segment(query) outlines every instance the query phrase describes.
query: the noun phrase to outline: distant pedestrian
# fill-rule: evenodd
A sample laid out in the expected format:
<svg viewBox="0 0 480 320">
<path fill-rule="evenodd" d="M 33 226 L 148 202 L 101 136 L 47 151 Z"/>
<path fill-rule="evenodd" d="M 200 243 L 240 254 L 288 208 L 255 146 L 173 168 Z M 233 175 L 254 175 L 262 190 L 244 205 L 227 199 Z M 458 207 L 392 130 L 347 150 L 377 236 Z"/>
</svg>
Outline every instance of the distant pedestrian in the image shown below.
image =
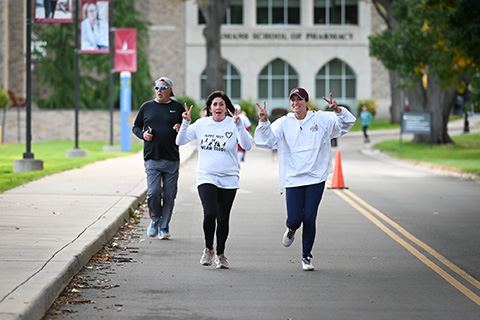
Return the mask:
<svg viewBox="0 0 480 320">
<path fill-rule="evenodd" d="M 370 124 L 370 122 L 373 118 L 373 116 L 372 114 L 368 109 L 366 105 L 362 105 L 362 110 L 360 114 L 361 122 L 364 136 L 364 140 L 367 144 L 370 141 L 367 132 L 367 130 Z"/>
<path fill-rule="evenodd" d="M 236 112 L 238 112 L 238 116 L 242 121 L 247 131 L 250 131 L 252 124 L 245 112 L 241 110 L 241 106 L 237 104 L 234 105 Z M 238 156 L 239 162 L 243 162 L 245 159 L 245 155 L 246 151 L 239 145 L 238 146 Z"/>
<path fill-rule="evenodd" d="M 175 141 L 182 120 L 183 106 L 178 102 L 170 98 L 174 95 L 172 81 L 166 77 L 161 77 L 155 81 L 154 87 L 156 94 L 155 99 L 146 102 L 141 106 L 133 125 L 132 132 L 140 139 L 144 140 L 144 157 L 147 180 L 147 200 L 151 221 L 147 231 L 147 236 L 154 237 L 158 235 L 160 239 L 170 239 L 169 226 L 176 196 L 180 162 L 179 149 Z"/>
<path fill-rule="evenodd" d="M 282 243 L 286 248 L 292 244 L 297 229 L 303 224 L 302 243 L 302 267 L 304 271 L 314 270 L 311 251 L 313 247 L 316 233 L 316 221 L 317 213 L 323 194 L 328 174 L 333 172 L 331 160 L 331 139 L 339 137 L 348 132 L 354 124 L 356 119 L 347 109 L 338 106 L 331 93 L 329 99 L 323 98 L 334 112 L 308 111 L 309 96 L 305 88 L 294 88 L 289 94 L 291 112 L 270 123 L 267 117 L 266 102 L 262 108 L 257 102 L 259 122 L 254 135 L 256 146 L 272 149 L 278 149 L 280 188 L 286 189 L 286 196 L 287 218 L 286 223 L 287 229 L 283 236 Z"/>
<path fill-rule="evenodd" d="M 239 186 L 239 164 L 237 156 L 237 145 L 240 144 L 243 149 L 248 150 L 252 147 L 252 138 L 246 130 L 242 121 L 238 116 L 228 96 L 223 91 L 213 91 L 206 100 L 207 116 L 199 119 L 190 125 L 192 108 L 188 108 L 186 104 L 181 127 L 176 140 L 178 145 L 182 145 L 196 139 L 198 147 L 198 163 L 196 173 L 197 190 L 203 207 L 204 217 L 203 224 L 205 247 L 200 261 L 201 265 L 210 266 L 215 259 L 216 269 L 228 269 L 229 265 L 224 253 L 229 230 L 229 222 L 231 209 Z M 216 233 L 216 256 L 214 249 L 214 239 Z"/>
</svg>

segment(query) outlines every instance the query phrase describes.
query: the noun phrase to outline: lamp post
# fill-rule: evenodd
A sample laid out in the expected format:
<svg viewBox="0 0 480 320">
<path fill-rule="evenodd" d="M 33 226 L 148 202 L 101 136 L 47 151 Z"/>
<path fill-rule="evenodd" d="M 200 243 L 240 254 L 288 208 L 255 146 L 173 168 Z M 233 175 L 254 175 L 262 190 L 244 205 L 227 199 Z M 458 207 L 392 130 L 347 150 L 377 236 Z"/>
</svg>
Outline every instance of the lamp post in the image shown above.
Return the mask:
<svg viewBox="0 0 480 320">
<path fill-rule="evenodd" d="M 79 149 L 79 105 L 79 59 L 80 51 L 79 47 L 78 14 L 79 9 L 78 0 L 74 0 L 75 2 L 74 18 L 75 38 L 74 61 L 74 96 L 75 118 L 75 149 L 66 151 L 66 157 L 69 158 L 87 157 L 88 151 Z"/>
<path fill-rule="evenodd" d="M 463 95 L 464 95 L 464 107 L 463 105 L 464 113 L 464 126 L 463 133 L 465 134 L 470 133 L 467 105 L 469 104 L 469 100 L 471 92 L 471 87 L 472 86 L 468 85 Z"/>
<path fill-rule="evenodd" d="M 109 19 L 110 23 L 109 34 L 109 57 L 110 61 L 109 84 L 109 100 L 110 122 L 110 144 L 103 147 L 103 151 L 120 151 L 121 149 L 120 147 L 114 146 L 114 120 L 113 122 L 114 114 L 114 76 L 115 72 L 114 67 L 114 53 L 115 47 L 114 34 L 115 30 L 113 16 L 113 1 L 109 1 Z"/>
<path fill-rule="evenodd" d="M 31 0 L 27 0 L 26 5 L 27 5 L 26 12 L 26 151 L 23 155 L 23 159 L 14 160 L 13 173 L 43 170 L 43 160 L 34 159 L 34 154 L 31 150 L 31 141 L 32 137 L 31 130 L 31 40 L 32 18 L 32 5 Z"/>
</svg>

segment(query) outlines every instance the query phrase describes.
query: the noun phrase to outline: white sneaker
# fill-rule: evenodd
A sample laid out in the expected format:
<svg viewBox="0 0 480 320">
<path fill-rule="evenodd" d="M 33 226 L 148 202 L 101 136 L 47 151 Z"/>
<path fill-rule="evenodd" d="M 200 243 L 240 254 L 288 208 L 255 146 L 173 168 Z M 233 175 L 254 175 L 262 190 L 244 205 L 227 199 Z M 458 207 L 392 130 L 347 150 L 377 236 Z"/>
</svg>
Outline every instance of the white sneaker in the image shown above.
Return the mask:
<svg viewBox="0 0 480 320">
<path fill-rule="evenodd" d="M 227 261 L 227 259 L 224 254 L 220 254 L 222 255 L 217 255 L 215 258 L 216 268 L 219 269 L 229 269 L 229 265 Z"/>
<path fill-rule="evenodd" d="M 212 262 L 214 254 L 214 251 L 207 248 L 205 248 L 199 263 L 205 266 L 209 266 L 213 263 Z"/>
<path fill-rule="evenodd" d="M 295 230 L 292 230 L 288 228 L 287 229 L 284 234 L 282 242 L 285 247 L 288 247 L 293 243 L 295 234 Z"/>
<path fill-rule="evenodd" d="M 312 257 L 310 256 L 306 258 L 303 258 L 302 261 L 302 269 L 305 271 L 313 271 L 314 269 L 314 267 L 311 261 L 312 259 Z"/>
</svg>

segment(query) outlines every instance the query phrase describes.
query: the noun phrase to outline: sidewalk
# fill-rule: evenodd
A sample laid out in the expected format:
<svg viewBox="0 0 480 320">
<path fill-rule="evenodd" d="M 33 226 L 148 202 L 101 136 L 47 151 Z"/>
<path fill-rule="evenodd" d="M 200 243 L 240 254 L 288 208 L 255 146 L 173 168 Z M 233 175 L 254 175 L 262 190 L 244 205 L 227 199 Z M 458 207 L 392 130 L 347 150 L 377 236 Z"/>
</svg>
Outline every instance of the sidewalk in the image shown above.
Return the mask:
<svg viewBox="0 0 480 320">
<path fill-rule="evenodd" d="M 50 306 L 68 283 L 99 249 L 115 235 L 119 227 L 129 215 L 129 208 L 135 208 L 144 201 L 146 194 L 146 180 L 141 152 L 132 156 L 111 159 L 91 164 L 81 169 L 72 170 L 46 177 L 0 194 L 0 246 L 2 253 L 0 260 L 0 319 L 41 319 Z M 463 119 L 449 123 L 449 132 L 451 136 L 463 134 Z M 195 152 L 195 144 L 180 147 L 181 161 L 185 161 Z M 470 132 L 480 132 L 480 114 L 469 117 Z M 370 131 L 373 140 L 382 139 L 383 132 Z M 352 134 L 362 135 L 361 131 Z M 408 140 L 408 136 L 404 135 L 403 139 Z"/>
<path fill-rule="evenodd" d="M 0 194 L 0 248 L 2 253 L 0 260 L 0 319 L 41 319 L 52 303 L 70 281 L 98 250 L 114 236 L 125 219 L 129 217 L 129 208 L 135 208 L 146 199 L 146 179 L 142 157 L 143 152 L 130 156 L 111 159 L 94 163 L 82 168 L 51 175 Z M 189 144 L 180 148 L 181 162 L 187 160 L 195 150 L 195 145 Z"/>
</svg>

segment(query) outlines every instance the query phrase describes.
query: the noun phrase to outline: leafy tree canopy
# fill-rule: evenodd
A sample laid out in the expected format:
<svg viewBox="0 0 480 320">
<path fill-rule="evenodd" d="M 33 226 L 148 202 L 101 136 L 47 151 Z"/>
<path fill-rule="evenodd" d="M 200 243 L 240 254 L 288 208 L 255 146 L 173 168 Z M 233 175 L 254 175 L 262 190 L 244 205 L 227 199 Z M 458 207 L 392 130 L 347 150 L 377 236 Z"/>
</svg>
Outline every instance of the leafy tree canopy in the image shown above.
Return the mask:
<svg viewBox="0 0 480 320">
<path fill-rule="evenodd" d="M 474 72 L 479 66 L 474 64 L 471 54 L 459 47 L 457 39 L 460 35 L 456 29 L 450 28 L 447 22 L 458 13 L 458 0 L 399 0 L 394 3 L 394 18 L 401 23 L 394 31 L 386 29 L 382 34 L 370 36 L 370 48 L 371 54 L 379 59 L 389 69 L 396 71 L 401 76 L 410 80 L 408 86 L 413 86 L 425 73 L 438 79 L 440 85 L 446 89 L 454 85 L 459 85 L 460 75 Z"/>
<path fill-rule="evenodd" d="M 480 22 L 480 1 L 476 0 L 459 0 L 457 8 L 449 18 L 447 21 L 447 28 L 451 29 L 455 36 L 452 40 L 453 44 L 458 47 L 463 56 L 470 57 L 473 67 L 470 73 L 470 77 L 469 81 L 474 89 L 474 94 L 471 98 L 473 101 L 480 102 Z"/>
<path fill-rule="evenodd" d="M 389 69 L 394 71 L 407 82 L 403 85 L 409 88 L 407 93 L 410 107 L 415 111 L 430 112 L 432 116 L 432 130 L 430 135 L 414 134 L 414 141 L 425 143 L 430 141 L 435 144 L 451 143 L 452 141 L 448 134 L 447 124 L 457 93 L 463 91 L 478 71 L 478 66 L 475 62 L 473 56 L 458 43 L 459 34 L 457 29 L 450 26 L 450 22 L 457 15 L 460 2 L 469 0 L 396 0 L 393 4 L 393 16 L 398 25 L 394 30 L 386 30 L 380 34 L 370 37 L 370 49 L 371 55 L 375 56 Z"/>
</svg>

